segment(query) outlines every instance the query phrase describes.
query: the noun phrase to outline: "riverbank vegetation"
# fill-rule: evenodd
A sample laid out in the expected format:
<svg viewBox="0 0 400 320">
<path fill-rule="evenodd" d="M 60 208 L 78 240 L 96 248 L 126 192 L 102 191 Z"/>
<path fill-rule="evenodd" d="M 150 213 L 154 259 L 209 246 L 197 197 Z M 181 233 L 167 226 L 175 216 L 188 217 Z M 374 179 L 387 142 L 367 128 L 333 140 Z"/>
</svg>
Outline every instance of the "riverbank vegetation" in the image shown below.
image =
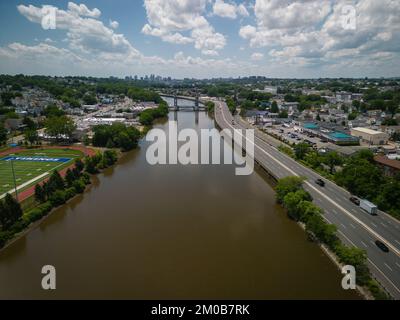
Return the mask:
<svg viewBox="0 0 400 320">
<path fill-rule="evenodd" d="M 145 110 L 140 114 L 139 119 L 140 123 L 145 126 L 149 126 L 153 124 L 154 120 L 158 119 L 159 118 L 163 118 L 167 116 L 169 112 L 169 108 L 167 102 L 163 101 L 161 101 L 158 108 L 154 109 L 149 109 Z"/>
<path fill-rule="evenodd" d="M 8 193 L 4 199 L 0 201 L 0 250 L 9 241 L 25 230 L 33 223 L 48 215 L 52 210 L 64 204 L 78 194 L 82 194 L 90 183 L 90 175 L 99 173 L 102 170 L 115 164 L 118 158 L 116 151 L 112 150 L 106 150 L 106 151 L 84 159 L 84 161 L 77 159 L 74 166 L 66 171 L 64 179 L 58 171 L 54 171 L 48 180 L 35 186 L 35 192 L 34 196 L 35 200 L 34 206 L 29 208 L 24 212 L 18 202 Z"/>
<path fill-rule="evenodd" d="M 92 145 L 96 147 L 109 148 L 119 148 L 123 151 L 128 151 L 136 148 L 141 135 L 139 130 L 134 127 L 128 126 L 121 123 L 115 123 L 110 126 L 108 125 L 103 125 L 95 126 L 93 129 L 94 134 L 92 140 Z"/>
<path fill-rule="evenodd" d="M 303 189 L 302 185 L 304 180 L 297 177 L 290 177 L 279 180 L 276 187 L 277 202 L 285 208 L 289 217 L 293 220 L 304 225 L 309 239 L 318 243 L 325 245 L 330 251 L 336 255 L 338 261 L 344 265 L 351 265 L 355 267 L 357 274 L 357 284 L 368 289 L 375 299 L 388 299 L 388 296 L 379 287 L 376 281 L 372 279 L 367 263 L 367 255 L 365 251 L 355 247 L 348 247 L 342 243 L 337 234 L 337 230 L 336 225 L 328 224 L 323 217 L 324 213 L 322 209 L 313 204 L 311 195 Z"/>
<path fill-rule="evenodd" d="M 215 103 L 211 101 L 207 101 L 205 105 L 207 110 L 209 113 L 213 113 L 215 109 Z"/>
</svg>

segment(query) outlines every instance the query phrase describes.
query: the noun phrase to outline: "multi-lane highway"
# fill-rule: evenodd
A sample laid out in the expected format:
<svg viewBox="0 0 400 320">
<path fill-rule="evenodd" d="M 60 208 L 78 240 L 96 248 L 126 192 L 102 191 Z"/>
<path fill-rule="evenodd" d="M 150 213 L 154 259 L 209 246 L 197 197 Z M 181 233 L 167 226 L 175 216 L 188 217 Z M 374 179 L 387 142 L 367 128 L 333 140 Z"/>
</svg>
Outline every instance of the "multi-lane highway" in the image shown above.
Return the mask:
<svg viewBox="0 0 400 320">
<path fill-rule="evenodd" d="M 310 169 L 300 164 L 277 149 L 280 143 L 271 137 L 256 129 L 255 134 L 255 157 L 258 163 L 262 166 L 277 179 L 289 176 L 301 176 L 307 178 L 304 187 L 312 196 L 316 205 L 325 211 L 324 217 L 328 222 L 336 225 L 338 229 L 338 234 L 344 243 L 366 250 L 370 269 L 373 275 L 395 299 L 400 299 L 400 223 L 385 213 L 381 212 L 376 216 L 370 215 L 349 201 L 350 195 L 347 191 L 319 175 Z M 238 117 L 234 119 L 224 102 L 217 101 L 215 111 L 216 122 L 223 129 L 255 129 L 252 126 Z M 389 253 L 384 252 L 375 245 L 376 239 L 384 242 L 390 249 Z M 322 179 L 326 183 L 325 187 L 320 187 L 314 181 L 318 179 Z"/>
</svg>

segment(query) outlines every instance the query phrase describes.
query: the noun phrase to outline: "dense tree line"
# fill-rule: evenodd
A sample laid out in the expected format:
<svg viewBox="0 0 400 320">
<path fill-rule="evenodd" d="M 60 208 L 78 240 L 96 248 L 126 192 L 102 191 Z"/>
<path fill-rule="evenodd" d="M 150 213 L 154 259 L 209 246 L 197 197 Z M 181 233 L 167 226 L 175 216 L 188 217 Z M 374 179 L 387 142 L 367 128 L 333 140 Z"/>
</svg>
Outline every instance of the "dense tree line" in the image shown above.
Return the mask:
<svg viewBox="0 0 400 320">
<path fill-rule="evenodd" d="M 119 123 L 115 123 L 110 126 L 106 125 L 100 125 L 93 128 L 94 135 L 92 141 L 93 146 L 99 147 L 114 148 L 119 148 L 124 151 L 128 151 L 133 149 L 137 146 L 140 135 L 139 130 L 134 127 L 129 126 Z"/>
<path fill-rule="evenodd" d="M 163 118 L 167 116 L 169 112 L 168 104 L 164 101 L 161 101 L 158 108 L 154 109 L 148 109 L 140 113 L 139 120 L 142 125 L 149 126 L 153 123 L 154 120 L 159 118 Z"/>
<path fill-rule="evenodd" d="M 365 251 L 355 247 L 348 247 L 343 244 L 336 234 L 337 230 L 336 226 L 326 223 L 323 217 L 324 211 L 313 204 L 311 195 L 302 188 L 303 179 L 296 177 L 290 177 L 279 180 L 276 187 L 277 202 L 284 206 L 290 218 L 305 225 L 309 239 L 325 244 L 331 251 L 335 253 L 341 263 L 354 266 L 357 273 L 357 283 L 361 286 L 365 286 L 369 289 L 376 299 L 387 299 L 386 294 L 382 292 L 377 284 L 371 277 L 367 264 L 367 256 Z"/>
</svg>

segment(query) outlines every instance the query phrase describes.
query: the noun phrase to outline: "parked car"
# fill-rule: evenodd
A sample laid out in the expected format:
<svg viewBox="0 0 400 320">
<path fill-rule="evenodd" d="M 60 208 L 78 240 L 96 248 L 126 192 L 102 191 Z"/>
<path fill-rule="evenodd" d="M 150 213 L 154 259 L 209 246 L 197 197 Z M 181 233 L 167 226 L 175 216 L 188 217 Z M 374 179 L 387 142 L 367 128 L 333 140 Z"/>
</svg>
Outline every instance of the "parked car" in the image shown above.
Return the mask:
<svg viewBox="0 0 400 320">
<path fill-rule="evenodd" d="M 356 205 L 359 206 L 360 204 L 360 200 L 356 197 L 353 196 L 348 199 Z"/>
<path fill-rule="evenodd" d="M 317 184 L 322 187 L 326 186 L 325 185 L 325 183 L 322 179 L 318 179 L 314 182 Z"/>
<path fill-rule="evenodd" d="M 387 253 L 389 252 L 389 248 L 382 242 L 378 240 L 376 241 L 375 242 L 376 246 L 384 252 Z"/>
</svg>

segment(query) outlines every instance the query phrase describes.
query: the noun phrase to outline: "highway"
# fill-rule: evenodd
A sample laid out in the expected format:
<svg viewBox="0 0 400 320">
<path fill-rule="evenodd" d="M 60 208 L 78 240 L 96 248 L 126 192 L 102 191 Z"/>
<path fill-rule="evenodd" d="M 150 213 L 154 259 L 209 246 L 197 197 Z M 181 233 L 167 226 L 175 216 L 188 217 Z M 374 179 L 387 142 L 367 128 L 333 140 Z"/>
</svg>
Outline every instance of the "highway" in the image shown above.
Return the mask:
<svg viewBox="0 0 400 320">
<path fill-rule="evenodd" d="M 367 252 L 369 266 L 372 274 L 395 299 L 400 299 L 400 222 L 380 211 L 378 216 L 371 216 L 360 208 L 349 201 L 351 195 L 347 191 L 322 177 L 312 170 L 300 164 L 276 148 L 282 143 L 256 129 L 239 117 L 234 118 L 229 111 L 227 105 L 220 101 L 215 101 L 215 120 L 221 129 L 255 129 L 255 157 L 258 163 L 262 166 L 277 179 L 289 176 L 301 176 L 307 178 L 304 187 L 312 196 L 315 204 L 324 210 L 324 216 L 328 223 L 336 225 L 338 229 L 338 235 L 345 244 L 363 249 Z M 384 242 L 390 249 L 390 253 L 385 253 L 378 248 L 375 243 L 376 239 Z M 325 187 L 320 187 L 314 181 L 318 179 L 322 179 L 326 183 Z"/>
</svg>

